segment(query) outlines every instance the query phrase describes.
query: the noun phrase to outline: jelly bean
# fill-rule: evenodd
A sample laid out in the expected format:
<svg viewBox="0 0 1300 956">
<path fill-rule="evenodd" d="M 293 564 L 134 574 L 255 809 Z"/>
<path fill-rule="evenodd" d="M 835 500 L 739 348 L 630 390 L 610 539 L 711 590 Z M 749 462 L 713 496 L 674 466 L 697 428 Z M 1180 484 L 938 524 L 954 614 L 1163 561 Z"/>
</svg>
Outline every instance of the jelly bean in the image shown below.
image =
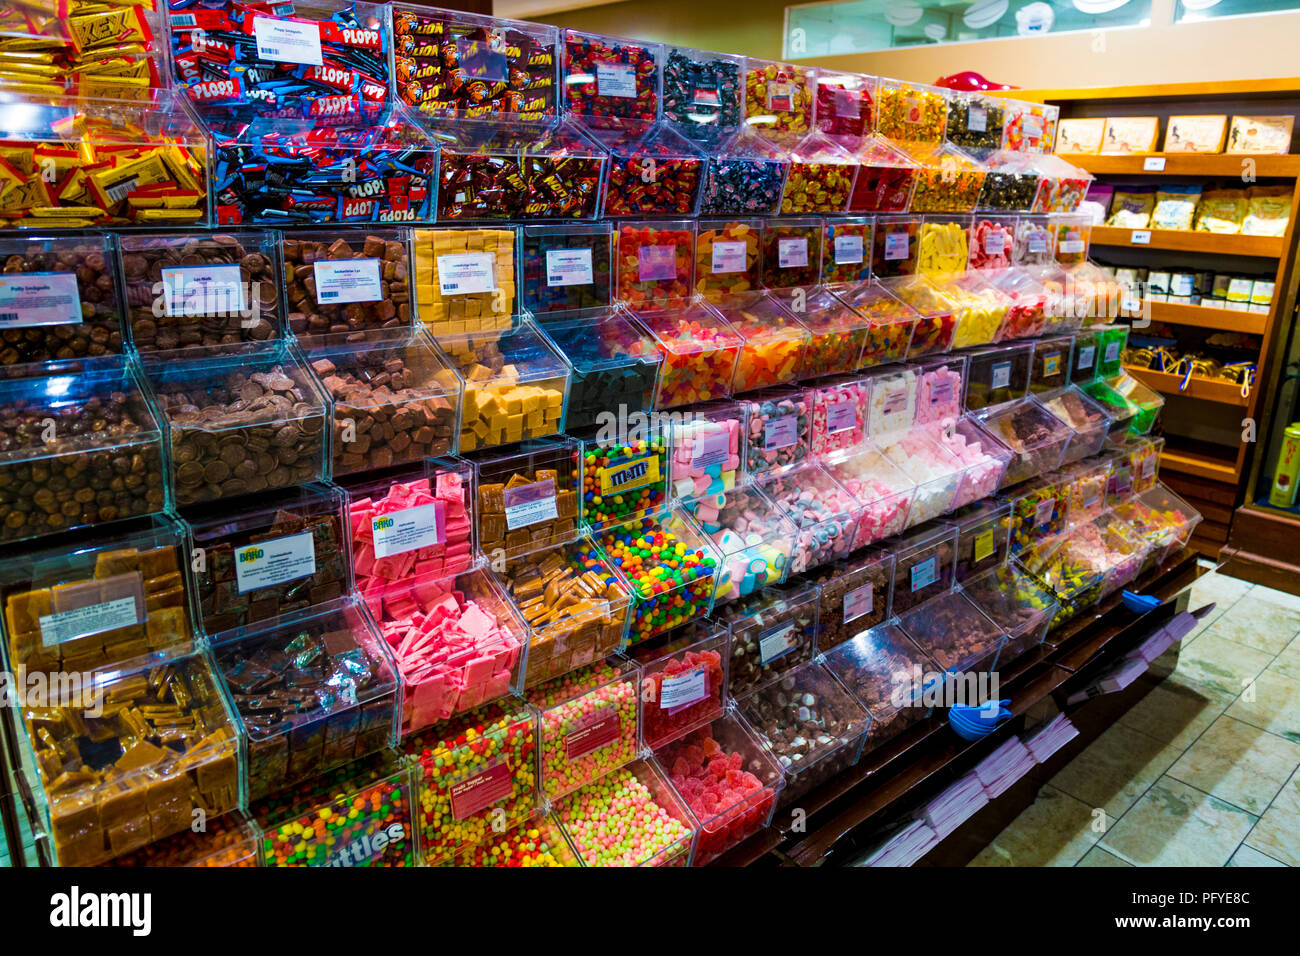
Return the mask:
<svg viewBox="0 0 1300 956">
<path fill-rule="evenodd" d="M 825 223 L 823 247 L 822 282 L 826 284 L 854 284 L 867 281 L 870 277 L 871 251 L 873 247 L 873 222 L 867 219 L 827 219 Z"/>
</svg>

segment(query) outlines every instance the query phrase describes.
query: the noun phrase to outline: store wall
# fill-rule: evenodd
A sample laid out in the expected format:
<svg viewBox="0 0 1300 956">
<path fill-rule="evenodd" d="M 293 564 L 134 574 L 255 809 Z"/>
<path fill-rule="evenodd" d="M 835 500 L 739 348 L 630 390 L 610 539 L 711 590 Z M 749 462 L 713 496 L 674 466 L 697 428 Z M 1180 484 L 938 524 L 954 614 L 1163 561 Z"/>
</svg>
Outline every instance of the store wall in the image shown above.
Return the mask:
<svg viewBox="0 0 1300 956">
<path fill-rule="evenodd" d="M 1300 62 L 1296 56 L 1296 41 L 1300 36 L 1300 12 L 1247 17 L 1177 25 L 1171 23 L 1174 0 L 1153 0 L 1152 27 L 1028 38 L 1015 38 L 824 58 L 816 63 L 928 83 L 945 74 L 972 69 L 995 81 L 1027 88 L 1048 88 L 1265 78 L 1300 75 Z M 632 0 L 550 15 L 535 15 L 533 19 L 598 32 L 636 36 L 768 58 L 780 57 L 785 4 L 783 0 Z"/>
</svg>

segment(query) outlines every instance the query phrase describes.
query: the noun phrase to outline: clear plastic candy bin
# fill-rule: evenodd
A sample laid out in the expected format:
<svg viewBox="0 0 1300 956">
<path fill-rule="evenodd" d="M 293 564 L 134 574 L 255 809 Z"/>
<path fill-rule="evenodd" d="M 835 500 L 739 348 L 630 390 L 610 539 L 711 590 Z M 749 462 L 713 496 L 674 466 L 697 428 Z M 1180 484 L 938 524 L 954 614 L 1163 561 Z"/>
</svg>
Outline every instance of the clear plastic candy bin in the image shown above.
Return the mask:
<svg viewBox="0 0 1300 956">
<path fill-rule="evenodd" d="M 662 359 L 650 334 L 615 310 L 599 309 L 581 313 L 549 313 L 541 329 L 553 347 L 573 369 L 570 384 L 564 427 L 568 433 L 605 424 L 607 416 L 625 408 L 627 416 L 651 413 L 657 388 Z"/>
<path fill-rule="evenodd" d="M 893 615 L 900 616 L 934 597 L 951 590 L 955 577 L 957 530 L 953 527 L 935 521 L 915 529 L 908 534 L 897 539 L 892 549 L 895 559 L 894 587 L 890 601 Z"/>
<path fill-rule="evenodd" d="M 663 866 L 684 867 L 690 865 L 696 834 L 696 822 L 653 757 L 641 758 L 562 798 L 555 808 L 556 816 L 585 866 Z"/>
<path fill-rule="evenodd" d="M 798 530 L 796 524 L 783 515 L 781 508 L 756 486 L 748 485 L 732 490 L 685 500 L 681 507 L 712 543 L 720 558 L 715 602 L 723 603 L 749 596 L 768 585 L 781 583 L 789 572 Z"/>
<path fill-rule="evenodd" d="M 925 686 L 942 669 L 894 623 L 885 622 L 861 632 L 826 653 L 825 666 L 871 716 L 871 728 L 864 750 L 872 750 L 925 718 L 931 709 L 923 703 Z"/>
<path fill-rule="evenodd" d="M 985 571 L 962 582 L 962 593 L 1009 636 L 999 659 L 999 663 L 1009 663 L 1043 642 L 1049 627 L 1058 610 L 1058 605 L 1052 593 L 1040 586 L 1012 563 Z"/>
<path fill-rule="evenodd" d="M 892 589 L 894 566 L 893 555 L 882 549 L 863 549 L 848 558 L 799 577 L 791 585 L 806 582 L 817 589 L 818 611 L 817 648 L 826 653 L 863 631 L 882 623 L 890 616 L 889 602 Z"/>
<path fill-rule="evenodd" d="M 917 490 L 916 482 L 889 460 L 875 444 L 870 443 L 846 457 L 837 456 L 822 463 L 825 470 L 841 484 L 860 505 L 861 509 L 853 539 L 853 548 L 858 549 L 899 533 L 906 527 L 912 503 Z"/>
<path fill-rule="evenodd" d="M 1115 514 L 1151 545 L 1153 564 L 1162 563 L 1187 544 L 1203 517 L 1184 500 L 1160 482 L 1153 487 L 1138 493 L 1114 506 Z"/>
<path fill-rule="evenodd" d="M 654 408 L 664 409 L 721 399 L 729 396 L 736 362 L 743 340 L 712 307 L 700 298 L 683 308 L 664 311 L 648 310 L 632 312 L 633 318 L 654 337 L 653 350 L 663 357 Z M 652 348 L 646 343 L 646 355 Z"/>
<path fill-rule="evenodd" d="M 991 671 L 995 667 L 1006 638 L 1006 632 L 959 592 L 953 591 L 932 598 L 899 618 L 899 627 L 923 650 L 930 654 L 948 675 L 958 675 Z M 967 700 L 959 701 L 972 707 L 983 704 L 985 699 Z"/>
<path fill-rule="evenodd" d="M 1004 485 L 1012 485 L 1035 475 L 1047 474 L 1060 466 L 1066 446 L 1073 438 L 1073 430 L 1039 405 L 1031 402 L 1018 404 L 984 413 L 981 417 L 982 425 L 1012 451 L 1014 456 L 1008 466 L 1004 481 Z"/>
<path fill-rule="evenodd" d="M 790 585 L 769 588 L 718 610 L 714 617 L 715 624 L 730 634 L 729 695 L 735 699 L 778 678 L 783 674 L 811 660 L 817 650 L 818 596 L 816 589 L 794 581 Z"/>
<path fill-rule="evenodd" d="M 795 470 L 762 478 L 759 486 L 777 506 L 783 515 L 798 528 L 789 566 L 792 572 L 800 573 L 831 561 L 846 558 L 854 546 L 854 536 L 860 520 L 862 505 L 819 464 L 812 463 Z"/>
</svg>

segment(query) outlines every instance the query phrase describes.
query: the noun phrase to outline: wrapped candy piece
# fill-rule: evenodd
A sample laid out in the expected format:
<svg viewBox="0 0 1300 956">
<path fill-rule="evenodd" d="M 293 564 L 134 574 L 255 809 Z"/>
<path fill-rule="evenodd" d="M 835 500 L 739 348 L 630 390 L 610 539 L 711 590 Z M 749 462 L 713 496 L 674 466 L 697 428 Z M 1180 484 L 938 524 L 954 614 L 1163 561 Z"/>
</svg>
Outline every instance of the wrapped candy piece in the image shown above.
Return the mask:
<svg viewBox="0 0 1300 956">
<path fill-rule="evenodd" d="M 665 51 L 662 73 L 662 117 L 691 139 L 709 146 L 716 146 L 720 140 L 742 125 L 745 64 L 743 57 L 669 45 Z"/>
<path fill-rule="evenodd" d="M 916 212 L 964 213 L 973 211 L 979 200 L 987 171 L 975 158 L 951 144 L 940 145 L 917 143 L 906 147 L 909 156 L 921 166 L 911 203 L 911 209 Z"/>
<path fill-rule="evenodd" d="M 655 216 L 693 216 L 698 208 L 705 167 L 705 155 L 701 150 L 667 124 L 639 124 L 624 124 L 616 130 L 593 129 L 590 134 L 610 153 L 609 170 L 605 185 L 602 214 L 608 218 Z"/>
<path fill-rule="evenodd" d="M 1005 116 L 1004 99 L 971 91 L 953 91 L 949 95 L 946 129 L 946 141 L 966 149 L 998 149 L 1002 144 Z"/>
<path fill-rule="evenodd" d="M 1012 212 L 1028 212 L 1032 210 L 1040 190 L 1041 174 L 1035 166 L 1036 157 L 1021 153 L 997 150 L 993 152 L 979 152 L 978 156 L 988 171 L 982 187 L 978 205 L 980 210 Z"/>
<path fill-rule="evenodd" d="M 597 128 L 613 129 L 626 122 L 652 123 L 658 118 L 659 90 L 658 74 L 663 55 L 661 44 L 565 29 L 562 34 L 561 85 L 564 92 L 564 106 L 569 113 L 583 117 L 585 124 Z"/>
<path fill-rule="evenodd" d="M 848 207 L 850 213 L 900 213 L 908 210 L 920 168 L 918 163 L 883 137 L 872 136 L 853 154 L 857 169 Z"/>
<path fill-rule="evenodd" d="M 822 69 L 817 71 L 814 81 L 814 125 L 817 131 L 846 149 L 853 150 L 859 147 L 865 138 L 871 135 L 875 124 L 875 96 L 877 78 L 864 74 L 840 72 Z"/>
</svg>

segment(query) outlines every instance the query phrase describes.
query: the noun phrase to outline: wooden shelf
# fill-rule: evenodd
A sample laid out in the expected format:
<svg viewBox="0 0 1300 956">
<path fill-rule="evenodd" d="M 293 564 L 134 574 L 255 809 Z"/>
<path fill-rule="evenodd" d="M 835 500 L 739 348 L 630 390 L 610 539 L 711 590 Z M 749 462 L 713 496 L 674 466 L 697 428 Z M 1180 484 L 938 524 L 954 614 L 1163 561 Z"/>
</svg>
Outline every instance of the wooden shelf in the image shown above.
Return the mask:
<svg viewBox="0 0 1300 956">
<path fill-rule="evenodd" d="M 1045 103 L 1076 100 L 1101 101 L 1130 99 L 1185 98 L 1229 98 L 1244 95 L 1291 94 L 1300 87 L 1300 77 L 1281 77 L 1207 82 L 1189 82 L 1098 87 L 1015 89 L 1004 91 L 990 91 L 990 95 L 1026 101 Z"/>
<path fill-rule="evenodd" d="M 1193 375 L 1188 381 L 1186 389 L 1181 388 L 1182 376 L 1175 374 L 1138 367 L 1124 366 L 1126 372 L 1154 390 L 1166 395 L 1181 396 L 1224 404 L 1245 407 L 1249 404 L 1249 396 L 1242 396 L 1240 385 Z"/>
<path fill-rule="evenodd" d="M 1285 245 L 1283 237 L 1228 235 L 1205 232 L 1169 230 L 1138 230 L 1099 226 L 1094 226 L 1091 232 L 1091 245 L 1121 246 L 1139 249 L 1154 249 L 1271 258 L 1279 258 L 1284 254 Z M 1131 237 L 1136 233 L 1149 232 L 1150 242 L 1134 244 Z"/>
<path fill-rule="evenodd" d="M 1143 303 L 1149 308 L 1152 321 L 1224 331 L 1263 335 L 1270 319 L 1270 313 L 1243 312 L 1214 307 L 1157 301 Z"/>
<path fill-rule="evenodd" d="M 1203 154 L 1191 153 L 1157 153 L 1127 156 L 1063 153 L 1062 159 L 1097 176 L 1106 174 L 1199 177 L 1240 177 L 1244 171 L 1243 161 L 1252 161 L 1254 176 L 1261 177 L 1295 178 L 1300 175 L 1300 155 Z M 1154 170 L 1146 167 L 1148 159 L 1164 159 L 1164 170 Z"/>
<path fill-rule="evenodd" d="M 1235 485 L 1239 477 L 1235 458 L 1230 459 L 1226 450 L 1221 456 L 1197 450 L 1192 450 L 1182 447 L 1170 448 L 1168 441 L 1170 436 L 1166 436 L 1167 444 L 1160 457 L 1160 467 L 1173 471 L 1206 479 Z"/>
</svg>

